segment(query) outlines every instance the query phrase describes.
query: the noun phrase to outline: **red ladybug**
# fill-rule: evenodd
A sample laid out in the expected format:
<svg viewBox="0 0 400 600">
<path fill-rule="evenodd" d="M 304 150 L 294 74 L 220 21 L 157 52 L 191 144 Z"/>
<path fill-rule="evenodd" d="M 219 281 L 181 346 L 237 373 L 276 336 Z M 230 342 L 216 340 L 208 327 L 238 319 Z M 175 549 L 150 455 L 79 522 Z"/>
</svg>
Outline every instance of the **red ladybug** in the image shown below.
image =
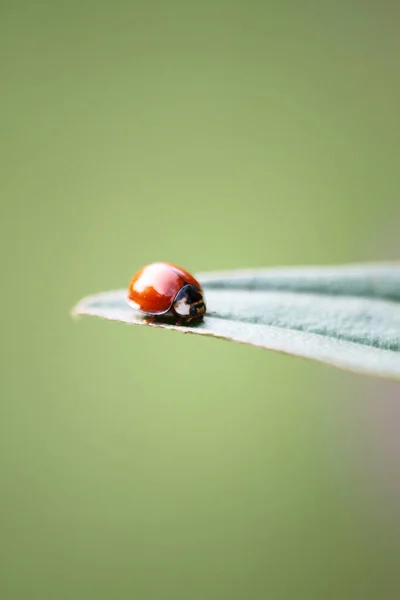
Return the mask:
<svg viewBox="0 0 400 600">
<path fill-rule="evenodd" d="M 170 263 L 154 263 L 144 267 L 134 275 L 129 284 L 127 301 L 129 305 L 141 313 L 151 318 L 160 317 L 180 324 L 201 321 L 206 310 L 203 294 L 199 283 L 193 276 L 183 269 Z"/>
</svg>

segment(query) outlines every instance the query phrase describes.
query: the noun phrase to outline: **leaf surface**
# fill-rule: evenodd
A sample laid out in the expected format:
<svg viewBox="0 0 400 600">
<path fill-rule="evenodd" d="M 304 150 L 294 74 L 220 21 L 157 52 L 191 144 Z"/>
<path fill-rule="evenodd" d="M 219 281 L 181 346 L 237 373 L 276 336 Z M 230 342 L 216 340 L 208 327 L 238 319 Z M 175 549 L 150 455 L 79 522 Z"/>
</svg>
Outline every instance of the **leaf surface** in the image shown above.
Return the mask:
<svg viewBox="0 0 400 600">
<path fill-rule="evenodd" d="M 163 327 L 187 333 L 213 336 L 312 359 L 354 371 L 400 380 L 400 263 L 330 267 L 276 268 L 204 273 L 197 276 L 205 293 L 208 314 L 199 326 L 188 327 L 152 322 L 150 326 Z M 147 324 L 145 320 L 125 303 L 126 290 L 117 290 L 93 295 L 83 299 L 74 309 L 74 315 L 91 315 L 132 324 Z"/>
</svg>

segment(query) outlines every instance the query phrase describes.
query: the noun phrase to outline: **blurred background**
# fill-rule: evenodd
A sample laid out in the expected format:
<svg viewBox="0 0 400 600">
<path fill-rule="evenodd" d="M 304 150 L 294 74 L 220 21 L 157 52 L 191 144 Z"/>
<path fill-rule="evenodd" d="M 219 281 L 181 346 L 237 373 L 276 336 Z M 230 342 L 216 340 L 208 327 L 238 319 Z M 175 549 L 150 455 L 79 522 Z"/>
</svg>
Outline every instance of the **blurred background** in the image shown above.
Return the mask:
<svg viewBox="0 0 400 600">
<path fill-rule="evenodd" d="M 193 272 L 261 266 L 325 264 L 399 258 L 400 8 L 393 2 L 270 2 L 262 0 L 66 2 L 16 0 L 0 4 L 1 105 L 0 252 L 1 269 L 0 486 L 0 589 L 3 600 L 117 600 L 334 599 L 391 600 L 400 596 L 400 386 L 341 372 L 322 365 L 223 341 L 89 319 L 73 322 L 69 310 L 83 295 L 125 286 L 140 266 L 158 260 L 175 262 Z"/>
</svg>

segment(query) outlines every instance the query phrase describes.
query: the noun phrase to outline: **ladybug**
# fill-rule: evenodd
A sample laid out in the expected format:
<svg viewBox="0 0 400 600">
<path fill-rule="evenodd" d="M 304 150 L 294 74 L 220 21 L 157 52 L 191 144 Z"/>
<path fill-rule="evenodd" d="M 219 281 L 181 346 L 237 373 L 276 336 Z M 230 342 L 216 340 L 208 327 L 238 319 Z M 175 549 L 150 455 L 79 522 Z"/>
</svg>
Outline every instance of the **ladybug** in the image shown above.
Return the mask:
<svg viewBox="0 0 400 600">
<path fill-rule="evenodd" d="M 198 281 L 187 271 L 175 265 L 168 263 L 154 263 L 140 269 L 131 279 L 128 290 L 127 301 L 131 307 L 153 320 L 160 317 L 164 320 L 172 321 L 178 325 L 199 322 L 203 319 L 206 309 L 202 290 Z"/>
</svg>

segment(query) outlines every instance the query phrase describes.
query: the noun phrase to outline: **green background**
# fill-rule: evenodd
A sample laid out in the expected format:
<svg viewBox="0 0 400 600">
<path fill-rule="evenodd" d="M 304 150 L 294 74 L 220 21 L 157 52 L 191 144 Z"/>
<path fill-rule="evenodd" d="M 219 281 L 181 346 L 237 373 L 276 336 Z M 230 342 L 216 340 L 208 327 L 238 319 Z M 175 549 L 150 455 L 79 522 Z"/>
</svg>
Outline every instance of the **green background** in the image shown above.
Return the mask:
<svg viewBox="0 0 400 600">
<path fill-rule="evenodd" d="M 258 1 L 6 2 L 0 2 L 1 111 L 0 242 L 1 249 L 0 516 L 0 587 L 3 600 L 99 600 L 368 599 L 391 600 L 400 596 L 399 440 L 399 387 L 351 375 L 313 363 L 216 340 L 89 319 L 73 322 L 68 312 L 84 294 L 125 286 L 136 269 L 155 260 L 173 261 L 192 271 L 278 265 L 323 264 L 395 258 L 399 250 L 399 198 L 400 12 L 395 2 L 266 2 Z"/>
</svg>

